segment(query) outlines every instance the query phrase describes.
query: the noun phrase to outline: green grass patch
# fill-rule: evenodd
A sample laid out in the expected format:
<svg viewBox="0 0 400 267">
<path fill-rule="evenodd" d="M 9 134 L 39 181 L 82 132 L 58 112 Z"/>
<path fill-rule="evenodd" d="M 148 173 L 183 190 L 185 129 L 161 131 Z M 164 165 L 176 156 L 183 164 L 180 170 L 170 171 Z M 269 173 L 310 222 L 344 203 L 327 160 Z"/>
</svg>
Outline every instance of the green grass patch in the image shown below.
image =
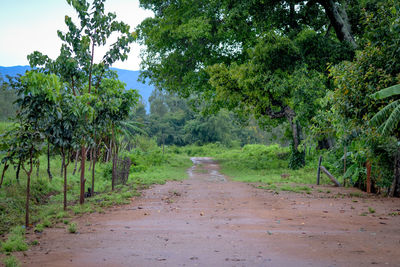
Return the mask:
<svg viewBox="0 0 400 267">
<path fill-rule="evenodd" d="M 233 180 L 250 183 L 277 184 L 314 184 L 316 181 L 316 167 L 314 162 L 310 161 L 304 168 L 296 170 L 292 170 L 288 168 L 288 156 L 290 152 L 288 147 L 282 147 L 278 145 L 272 145 L 268 146 L 262 145 L 247 145 L 240 149 L 236 149 L 223 151 L 214 157 L 219 161 L 221 168 L 221 172 L 228 176 Z M 310 191 L 302 187 L 284 186 L 282 190 L 287 190 L 301 191 Z M 328 178 L 322 177 L 322 184 L 330 183 Z"/>
<path fill-rule="evenodd" d="M 21 251 L 25 251 L 28 249 L 28 245 L 25 241 L 25 228 L 24 228 L 20 226 L 15 226 L 11 231 L 8 236 L 7 240 L 3 242 L 1 242 L 1 250 L 4 252 L 10 252 Z"/>
<path fill-rule="evenodd" d="M 309 193 L 311 192 L 311 188 L 307 186 L 302 186 L 288 185 L 284 185 L 278 188 L 283 191 L 287 191 L 299 193 L 303 193 L 304 192 Z"/>
<path fill-rule="evenodd" d="M 17 258 L 15 258 L 15 257 L 11 255 L 12 256 L 7 256 L 7 257 L 3 259 L 4 266 L 7 267 L 20 267 L 21 265 Z"/>
<path fill-rule="evenodd" d="M 77 231 L 77 224 L 75 223 L 70 223 L 68 227 L 68 232 L 71 233 L 76 233 Z"/>
<path fill-rule="evenodd" d="M 83 206 L 79 205 L 80 181 L 80 172 L 72 173 L 76 163 L 72 162 L 68 165 L 67 189 L 68 211 L 63 211 L 63 179 L 60 172 L 61 168 L 61 158 L 56 155 L 51 156 L 50 167 L 54 178 L 49 182 L 47 171 L 47 158 L 44 154 L 40 159 L 39 169 L 35 168 L 32 175 L 30 207 L 31 223 L 37 226 L 39 224 L 38 230 L 60 223 L 71 216 L 95 212 L 104 213 L 104 207 L 130 203 L 130 198 L 139 195 L 138 190 L 153 184 L 163 184 L 169 180 L 181 180 L 188 177 L 186 170 L 193 164 L 185 153 L 174 154 L 171 149 L 166 148 L 164 155 L 160 147 L 149 146 L 144 150 L 137 150 L 130 152 L 121 152 L 122 157 L 127 156 L 131 158 L 133 164 L 130 171 L 130 175 L 126 186 L 117 186 L 115 191 L 111 193 L 111 163 L 97 162 L 95 176 L 95 196 L 86 199 Z M 24 224 L 25 204 L 26 176 L 21 167 L 19 180 L 16 180 L 16 166 L 10 166 L 6 173 L 0 193 L 0 234 L 6 233 L 14 226 Z M 86 171 L 87 177 L 86 188 L 91 186 L 91 173 L 88 162 Z M 0 131 L 12 125 L 8 123 L 0 123 Z M 0 166 L 1 172 L 3 166 Z"/>
<path fill-rule="evenodd" d="M 362 193 L 360 192 L 352 192 L 348 194 L 350 195 L 348 196 L 352 197 L 356 197 L 361 198 L 362 197 Z"/>
<path fill-rule="evenodd" d="M 316 184 L 317 163 L 315 155 L 306 157 L 306 166 L 297 170 L 292 170 L 288 168 L 288 160 L 290 155 L 290 151 L 289 147 L 283 147 L 277 144 L 267 146 L 256 144 L 246 145 L 242 148 L 227 148 L 219 144 L 211 144 L 203 146 L 187 146 L 179 149 L 179 153 L 191 156 L 203 156 L 212 157 L 218 161 L 221 167 L 221 172 L 235 181 L 260 184 L 262 188 L 275 191 L 285 191 L 309 193 L 313 190 L 309 187 L 303 184 Z M 322 174 L 320 184 L 331 184 L 331 181 Z M 197 169 L 196 172 L 202 173 L 203 169 Z"/>
<path fill-rule="evenodd" d="M 370 214 L 372 214 L 376 212 L 375 209 L 371 208 L 373 207 L 368 207 L 368 210 Z"/>
</svg>

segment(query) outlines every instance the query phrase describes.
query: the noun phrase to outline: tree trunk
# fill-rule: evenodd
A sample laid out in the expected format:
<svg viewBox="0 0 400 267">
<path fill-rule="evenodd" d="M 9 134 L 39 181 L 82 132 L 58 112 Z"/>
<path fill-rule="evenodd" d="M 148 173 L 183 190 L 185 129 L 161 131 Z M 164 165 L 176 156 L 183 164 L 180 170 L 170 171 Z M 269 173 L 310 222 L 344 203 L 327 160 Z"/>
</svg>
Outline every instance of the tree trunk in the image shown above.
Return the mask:
<svg viewBox="0 0 400 267">
<path fill-rule="evenodd" d="M 66 203 L 67 205 L 67 200 L 66 196 L 67 192 L 67 188 L 66 175 L 65 175 L 64 176 L 64 186 L 63 190 L 64 198 L 63 204 L 65 205 L 63 207 L 65 211 L 67 206 Z M 64 174 L 65 174 L 66 171 L 65 168 L 65 153 L 63 148 L 61 153 L 62 159 L 62 165 L 61 169 L 65 171 Z"/>
<path fill-rule="evenodd" d="M 16 178 L 18 185 L 19 183 L 19 177 L 21 166 L 21 159 L 19 159 L 19 160 L 16 172 Z"/>
<path fill-rule="evenodd" d="M 397 157 L 396 170 L 396 174 L 395 172 L 396 178 L 396 184 L 394 192 L 394 196 L 399 197 L 400 197 L 400 156 Z"/>
<path fill-rule="evenodd" d="M 93 163 L 92 170 L 92 195 L 94 195 L 95 189 L 95 167 L 97 156 L 96 145 L 96 141 L 93 148 L 92 157 L 93 157 L 92 160 L 92 165 Z"/>
<path fill-rule="evenodd" d="M 81 167 L 80 184 L 80 204 L 84 204 L 85 183 L 85 170 L 86 152 L 86 147 L 83 145 L 82 144 L 81 151 Z"/>
<path fill-rule="evenodd" d="M 390 186 L 389 196 L 391 197 L 396 196 L 400 196 L 400 149 L 399 149 L 396 156 L 395 155 L 394 166 L 394 175 L 391 187 Z"/>
<path fill-rule="evenodd" d="M 357 45 L 351 33 L 351 26 L 348 20 L 347 14 L 345 9 L 337 5 L 334 0 L 318 0 L 317 2 L 322 5 L 329 20 L 335 31 L 336 35 L 341 42 L 346 41 L 354 48 L 357 48 Z"/>
<path fill-rule="evenodd" d="M 91 57 L 91 61 L 89 69 L 89 84 L 88 91 L 89 95 L 91 93 L 92 81 L 93 62 L 94 60 L 94 53 L 95 43 L 93 39 L 91 40 L 92 42 Z"/>
<path fill-rule="evenodd" d="M 291 108 L 287 107 L 285 109 L 285 115 L 289 122 L 292 130 L 293 142 L 293 146 L 296 151 L 298 150 L 299 140 L 299 130 L 296 122 L 294 121 L 295 113 Z"/>
<path fill-rule="evenodd" d="M 114 137 L 115 139 L 114 129 L 114 125 L 112 125 L 112 142 L 110 148 L 112 155 L 113 159 L 112 164 L 112 191 L 114 190 L 115 184 L 115 179 L 116 173 L 115 175 L 116 161 L 116 155 L 115 146 L 115 142 Z M 114 153 L 113 151 L 114 149 Z"/>
<path fill-rule="evenodd" d="M 73 175 L 75 175 L 77 168 L 78 161 L 79 157 L 79 150 L 77 150 L 76 153 L 75 160 L 75 164 L 73 172 Z"/>
<path fill-rule="evenodd" d="M 64 175 L 64 187 L 63 194 L 64 192 L 63 209 L 66 210 L 67 208 L 67 168 L 70 162 L 69 155 L 68 155 L 67 159 L 69 160 L 65 160 L 65 152 L 63 151 L 62 153 L 63 159 Z M 69 152 L 68 154 L 70 154 Z"/>
<path fill-rule="evenodd" d="M 89 162 L 89 166 L 88 171 L 91 171 L 92 164 L 93 152 L 92 148 L 87 150 L 89 150 L 88 154 L 89 152 L 90 158 L 89 156 L 90 161 Z"/>
<path fill-rule="evenodd" d="M 25 209 L 26 214 L 25 219 L 25 226 L 27 230 L 29 226 L 29 210 L 30 192 L 30 188 L 31 176 L 33 168 L 33 152 L 31 148 L 30 155 L 30 160 L 29 165 L 30 163 L 30 168 L 28 172 L 24 167 L 24 165 L 22 165 L 27 176 L 27 180 L 26 195 L 26 202 Z"/>
<path fill-rule="evenodd" d="M 25 225 L 26 229 L 28 229 L 29 225 L 29 206 L 30 192 L 30 188 L 31 172 L 29 173 L 27 173 L 27 182 L 26 201 L 26 205 L 25 210 L 26 208 Z"/>
<path fill-rule="evenodd" d="M 109 162 L 111 153 L 112 153 L 112 138 L 110 141 L 110 144 L 108 148 L 107 149 L 107 153 L 106 162 Z"/>
<path fill-rule="evenodd" d="M 48 176 L 50 181 L 52 181 L 52 177 L 53 178 L 51 173 L 50 162 L 50 144 L 48 141 L 47 152 L 47 170 Z"/>
<path fill-rule="evenodd" d="M 4 167 L 3 169 L 1 178 L 0 183 L 0 189 L 2 186 L 3 182 L 6 170 L 7 170 L 9 166 L 8 162 L 5 162 Z"/>
<path fill-rule="evenodd" d="M 371 193 L 371 163 L 368 159 L 366 162 L 367 179 L 366 180 L 366 191 L 367 193 Z"/>
</svg>

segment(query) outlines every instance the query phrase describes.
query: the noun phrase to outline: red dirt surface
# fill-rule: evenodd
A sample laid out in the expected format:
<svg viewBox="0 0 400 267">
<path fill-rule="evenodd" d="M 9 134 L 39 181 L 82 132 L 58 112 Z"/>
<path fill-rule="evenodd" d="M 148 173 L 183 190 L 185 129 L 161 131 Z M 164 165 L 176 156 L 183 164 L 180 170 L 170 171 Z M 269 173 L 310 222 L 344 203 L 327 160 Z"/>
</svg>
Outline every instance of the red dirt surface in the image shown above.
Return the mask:
<svg viewBox="0 0 400 267">
<path fill-rule="evenodd" d="M 400 199 L 389 199 L 364 194 L 360 197 L 350 197 L 348 193 L 357 192 L 351 189 L 315 186 L 311 194 L 284 192 L 278 194 L 243 183 L 230 181 L 218 172 L 218 165 L 209 158 L 193 158 L 195 165 L 189 171 L 190 179 L 180 182 L 169 182 L 164 185 L 157 185 L 143 192 L 143 197 L 133 198 L 131 204 L 111 209 L 104 214 L 90 214 L 74 220 L 78 225 L 78 234 L 71 234 L 64 228 L 46 229 L 42 235 L 31 233 L 29 239 L 39 240 L 40 245 L 32 246 L 28 252 L 16 254 L 24 266 L 233 266 L 364 266 L 374 264 L 381 266 L 400 266 Z"/>
</svg>

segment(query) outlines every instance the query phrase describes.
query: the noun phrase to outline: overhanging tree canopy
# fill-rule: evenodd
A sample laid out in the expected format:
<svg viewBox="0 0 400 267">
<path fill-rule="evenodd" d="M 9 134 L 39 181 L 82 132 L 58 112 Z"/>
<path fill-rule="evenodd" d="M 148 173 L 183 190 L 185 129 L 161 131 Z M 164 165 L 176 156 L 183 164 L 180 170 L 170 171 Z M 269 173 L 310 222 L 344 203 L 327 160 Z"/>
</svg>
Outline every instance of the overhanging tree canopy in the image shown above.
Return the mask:
<svg viewBox="0 0 400 267">
<path fill-rule="evenodd" d="M 208 111 L 215 111 L 224 106 L 239 113 L 252 113 L 262 122 L 285 118 L 291 125 L 295 151 L 299 143 L 298 136 L 298 122 L 308 120 L 312 114 L 303 110 L 312 111 L 315 107 L 315 98 L 320 97 L 325 89 L 324 78 L 320 74 L 326 72 L 327 63 L 336 63 L 344 59 L 352 59 L 355 41 L 351 33 L 350 22 L 344 6 L 333 0 L 307 1 L 178 1 L 173 2 L 142 0 L 140 5 L 154 11 L 156 17 L 146 19 L 138 28 L 138 40 L 148 47 L 143 54 L 143 77 L 149 78 L 159 88 L 174 92 L 186 97 L 195 95 Z M 330 35 L 332 27 L 336 35 Z"/>
</svg>

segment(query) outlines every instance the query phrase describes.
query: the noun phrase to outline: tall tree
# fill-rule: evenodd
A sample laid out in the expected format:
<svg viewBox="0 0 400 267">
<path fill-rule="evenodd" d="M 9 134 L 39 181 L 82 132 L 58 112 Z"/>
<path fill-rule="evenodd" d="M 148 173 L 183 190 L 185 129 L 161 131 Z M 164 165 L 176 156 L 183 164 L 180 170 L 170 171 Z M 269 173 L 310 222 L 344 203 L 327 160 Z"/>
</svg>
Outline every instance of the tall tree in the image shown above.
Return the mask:
<svg viewBox="0 0 400 267">
<path fill-rule="evenodd" d="M 69 16 L 65 16 L 65 22 L 68 28 L 66 34 L 58 30 L 58 35 L 63 42 L 59 56 L 56 60 L 52 60 L 39 52 L 35 52 L 28 56 L 31 66 L 42 66 L 43 71 L 57 74 L 61 77 L 63 81 L 68 82 L 68 89 L 76 96 L 80 96 L 81 103 L 89 107 L 94 100 L 91 96 L 96 93 L 107 71 L 112 64 L 119 60 L 126 60 L 130 49 L 129 45 L 135 40 L 135 33 L 131 33 L 129 25 L 115 20 L 117 16 L 113 13 L 105 13 L 104 4 L 105 0 L 94 0 L 91 4 L 85 0 L 67 0 L 68 4 L 72 6 L 78 14 L 80 25 L 76 25 Z M 87 127 L 87 132 L 82 133 L 81 150 L 81 179 L 80 204 L 84 204 L 85 180 L 85 170 L 86 152 L 88 145 L 95 142 L 96 138 L 95 136 L 96 132 Z M 117 34 L 117 39 L 104 54 L 99 62 L 95 63 L 95 53 L 98 47 L 107 45 L 107 42 L 112 34 Z M 91 114 L 82 114 L 87 120 L 87 126 L 90 126 L 88 117 Z"/>
<path fill-rule="evenodd" d="M 324 95 L 326 74 L 327 63 L 337 63 L 344 59 L 351 59 L 355 45 L 347 17 L 345 6 L 333 1 L 194 1 L 163 2 L 148 0 L 142 0 L 142 6 L 153 10 L 156 17 L 147 19 L 138 27 L 139 40 L 147 46 L 142 63 L 144 77 L 149 77 L 156 87 L 175 92 L 184 97 L 196 95 L 207 111 L 215 111 L 221 108 L 228 108 L 239 113 L 253 113 L 260 123 L 272 123 L 286 119 L 291 127 L 293 138 L 293 148 L 296 153 L 300 142 L 302 122 L 309 120 L 316 103 L 315 98 Z M 327 34 L 331 31 L 331 24 L 335 30 L 336 36 Z M 307 100 L 306 95 L 313 98 Z"/>
<path fill-rule="evenodd" d="M 41 73 L 27 72 L 24 76 L 20 77 L 15 83 L 17 91 L 18 97 L 16 102 L 18 107 L 17 118 L 17 126 L 15 129 L 15 142 L 9 148 L 9 152 L 15 155 L 21 162 L 22 167 L 27 176 L 26 197 L 26 216 L 25 221 L 26 227 L 29 227 L 29 210 L 31 177 L 33 166 L 39 163 L 38 158 L 45 143 L 45 137 L 44 132 L 48 123 L 48 119 L 46 115 L 49 111 L 53 110 L 56 102 L 56 95 L 59 94 L 61 87 L 58 77 L 54 75 L 46 75 Z"/>
</svg>

